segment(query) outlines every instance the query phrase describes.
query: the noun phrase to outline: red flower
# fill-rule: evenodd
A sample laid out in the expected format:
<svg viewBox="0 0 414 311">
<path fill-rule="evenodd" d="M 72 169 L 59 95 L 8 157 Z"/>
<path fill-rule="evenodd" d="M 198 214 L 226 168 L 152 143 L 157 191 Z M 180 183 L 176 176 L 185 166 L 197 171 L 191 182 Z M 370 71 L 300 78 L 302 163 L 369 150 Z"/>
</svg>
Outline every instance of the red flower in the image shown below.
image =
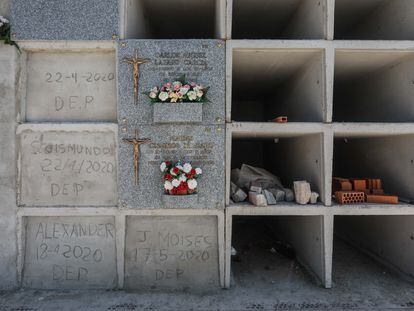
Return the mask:
<svg viewBox="0 0 414 311">
<path fill-rule="evenodd" d="M 177 193 L 177 188 L 172 188 L 174 189 L 170 190 L 170 192 L 172 195 L 176 195 Z"/>
<path fill-rule="evenodd" d="M 193 169 L 191 169 L 190 174 L 192 175 L 196 175 L 196 171 L 193 167 Z"/>
<path fill-rule="evenodd" d="M 167 161 L 165 162 L 167 167 L 171 166 L 171 162 L 169 161 Z"/>
<path fill-rule="evenodd" d="M 173 171 L 176 175 L 177 174 L 179 173 L 179 168 L 175 167 L 174 166 Z"/>
<path fill-rule="evenodd" d="M 164 177 L 165 180 L 171 181 L 173 178 L 171 174 L 165 174 Z"/>
</svg>

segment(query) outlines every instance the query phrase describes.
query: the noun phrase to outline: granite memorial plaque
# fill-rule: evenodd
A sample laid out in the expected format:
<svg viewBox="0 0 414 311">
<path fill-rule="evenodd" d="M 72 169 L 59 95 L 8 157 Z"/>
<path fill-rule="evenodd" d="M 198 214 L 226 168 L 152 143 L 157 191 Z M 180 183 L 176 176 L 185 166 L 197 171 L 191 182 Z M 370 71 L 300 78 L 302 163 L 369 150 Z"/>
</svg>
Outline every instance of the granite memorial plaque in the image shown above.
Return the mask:
<svg viewBox="0 0 414 311">
<path fill-rule="evenodd" d="M 225 110 L 225 42 L 220 40 L 126 40 L 120 42 L 118 53 L 118 89 L 119 95 L 118 116 L 120 124 L 124 119 L 132 119 L 141 124 L 154 124 L 154 108 L 145 92 L 166 82 L 173 82 L 184 74 L 188 80 L 209 88 L 207 95 L 209 102 L 202 103 L 202 124 L 224 124 Z M 172 121 L 178 119 L 173 117 Z M 195 121 L 189 118 L 191 122 Z"/>
<path fill-rule="evenodd" d="M 126 207 L 150 209 L 155 208 L 224 208 L 225 166 L 224 150 L 225 146 L 224 126 L 210 125 L 201 125 L 197 126 L 189 125 L 162 125 L 152 126 L 132 124 L 125 124 L 125 128 L 121 126 L 119 142 L 119 195 L 122 205 Z M 192 165 L 202 169 L 203 173 L 198 182 L 198 193 L 193 195 L 173 196 L 164 194 L 164 182 L 160 168 L 160 164 L 164 161 L 179 161 L 192 162 Z M 131 144 L 126 142 L 125 139 L 133 139 L 135 135 L 134 131 L 138 132 L 138 141 L 147 140 L 135 148 Z M 134 157 L 137 152 L 138 156 Z"/>
<path fill-rule="evenodd" d="M 117 286 L 115 231 L 114 217 L 107 216 L 87 217 L 26 217 L 26 232 L 23 278 L 23 286 L 28 288 L 45 289 L 111 289 Z"/>
<path fill-rule="evenodd" d="M 115 206 L 117 202 L 117 173 L 116 138 L 116 125 L 53 125 L 39 124 L 37 125 L 22 125 L 18 128 L 19 146 L 19 173 L 20 183 L 19 205 L 24 206 Z"/>
<path fill-rule="evenodd" d="M 59 1 L 41 0 L 13 0 L 11 7 L 11 19 L 12 31 L 15 35 L 14 40 L 111 40 L 117 37 L 119 32 L 119 21 L 118 1 L 110 0 L 63 0 Z"/>
<path fill-rule="evenodd" d="M 216 289 L 220 286 L 219 279 L 217 216 L 128 216 L 127 223 L 125 257 L 125 288 L 143 290 L 174 290 L 179 291 L 189 289 L 193 291 Z"/>
<path fill-rule="evenodd" d="M 28 52 L 26 67 L 26 116 L 26 121 L 115 121 L 117 111 L 115 51 L 107 50 L 108 51 L 84 52 Z"/>
</svg>

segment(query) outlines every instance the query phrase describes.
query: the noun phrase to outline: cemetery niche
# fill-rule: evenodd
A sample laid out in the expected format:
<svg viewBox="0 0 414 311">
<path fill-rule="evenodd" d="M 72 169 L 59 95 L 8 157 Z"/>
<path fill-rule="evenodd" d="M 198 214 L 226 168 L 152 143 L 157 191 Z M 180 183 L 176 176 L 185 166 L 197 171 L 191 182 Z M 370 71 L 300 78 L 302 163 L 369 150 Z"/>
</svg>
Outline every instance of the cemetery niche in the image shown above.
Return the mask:
<svg viewBox="0 0 414 311">
<path fill-rule="evenodd" d="M 326 104 L 324 97 L 324 79 L 323 52 L 319 50 L 262 49 L 252 49 L 234 48 L 233 52 L 231 103 L 231 115 L 228 121 L 232 120 L 246 122 L 269 122 L 280 116 L 288 117 L 289 122 L 322 122 L 324 118 L 324 108 Z"/>
<path fill-rule="evenodd" d="M 116 121 L 116 64 L 115 51 L 110 49 L 103 49 L 84 51 L 77 51 L 57 50 L 48 52 L 26 49 L 24 53 L 25 83 L 25 95 L 22 99 L 22 106 L 25 110 L 23 115 L 28 122 L 77 121 Z"/>
<path fill-rule="evenodd" d="M 181 290 L 204 291 L 213 290 L 220 286 L 219 276 L 218 233 L 217 216 L 127 216 L 127 223 L 125 257 L 125 288 L 129 290 L 166 290 L 183 291 Z"/>
<path fill-rule="evenodd" d="M 250 204 L 261 207 L 280 204 L 297 203 L 302 205 L 324 201 L 322 193 L 323 185 L 323 179 L 321 166 L 322 160 L 321 150 L 322 146 L 322 136 L 318 134 L 298 135 L 282 135 L 279 139 L 276 132 L 273 137 L 264 136 L 248 137 L 233 137 L 232 144 L 230 194 L 231 204 Z M 248 150 L 256 150 L 253 154 Z M 304 154 L 308 154 L 306 158 L 302 158 Z"/>
<path fill-rule="evenodd" d="M 22 125 L 18 128 L 19 146 L 19 174 L 20 182 L 19 205 L 24 206 L 114 206 L 117 202 L 117 174 L 116 127 L 112 125 L 96 125 L 87 127 L 80 125 L 54 125 L 38 124 L 36 125 Z"/>
<path fill-rule="evenodd" d="M 114 289 L 117 285 L 115 230 L 114 217 L 104 216 L 86 217 L 25 217 L 25 249 L 23 275 L 23 286 L 27 288 L 40 289 Z"/>
</svg>

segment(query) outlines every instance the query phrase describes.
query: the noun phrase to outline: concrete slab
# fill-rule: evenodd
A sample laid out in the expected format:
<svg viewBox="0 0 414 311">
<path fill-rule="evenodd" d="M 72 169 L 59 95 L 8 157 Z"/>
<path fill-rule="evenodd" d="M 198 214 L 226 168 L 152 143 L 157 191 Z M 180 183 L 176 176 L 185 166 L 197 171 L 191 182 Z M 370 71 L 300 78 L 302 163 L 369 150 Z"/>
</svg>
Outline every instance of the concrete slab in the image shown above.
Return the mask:
<svg viewBox="0 0 414 311">
<path fill-rule="evenodd" d="M 218 224 L 216 216 L 128 216 L 126 223 L 125 272 L 125 289 L 132 290 L 195 291 L 206 291 L 213 290 L 220 286 L 219 271 L 218 238 Z"/>
<path fill-rule="evenodd" d="M 25 107 L 25 120 L 30 122 L 81 121 L 115 121 L 117 106 L 116 85 L 115 50 L 99 50 L 79 51 L 57 50 L 42 51 L 24 50 L 25 70 L 23 80 L 25 93 L 22 99 Z"/>
<path fill-rule="evenodd" d="M 20 192 L 19 201 L 20 206 L 113 206 L 117 204 L 117 155 L 116 151 L 117 143 L 116 137 L 117 133 L 115 125 L 53 125 L 39 124 L 37 125 L 20 125 L 17 131 L 19 142 L 19 176 L 20 180 L 19 187 Z"/>
<path fill-rule="evenodd" d="M 110 0 L 69 0 L 54 2 L 56 1 L 40 0 L 29 1 L 23 0 L 13 0 L 11 8 L 12 32 L 15 34 L 14 38 L 18 40 L 111 40 L 117 37 L 119 33 L 118 15 L 118 2 Z"/>
<path fill-rule="evenodd" d="M 25 222 L 25 246 L 26 244 L 23 278 L 23 286 L 27 288 L 50 289 L 110 289 L 115 288 L 117 284 L 116 261 L 116 248 L 115 243 L 116 233 L 114 217 L 106 216 L 98 217 L 26 217 Z"/>
</svg>

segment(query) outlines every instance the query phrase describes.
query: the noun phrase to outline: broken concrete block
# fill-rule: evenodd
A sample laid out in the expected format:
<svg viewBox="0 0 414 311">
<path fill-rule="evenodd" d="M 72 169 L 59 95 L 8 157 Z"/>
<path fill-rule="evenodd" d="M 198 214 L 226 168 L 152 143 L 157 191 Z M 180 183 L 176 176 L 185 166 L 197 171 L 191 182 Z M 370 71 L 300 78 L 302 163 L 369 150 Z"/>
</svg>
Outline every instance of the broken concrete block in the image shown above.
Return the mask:
<svg viewBox="0 0 414 311">
<path fill-rule="evenodd" d="M 263 190 L 261 185 L 260 182 L 254 181 L 253 180 L 250 184 L 250 191 L 255 192 L 260 194 L 261 192 L 262 194 L 262 190 Z"/>
<path fill-rule="evenodd" d="M 277 202 L 274 196 L 270 191 L 266 190 L 263 191 L 263 192 L 266 198 L 268 206 L 269 205 L 276 205 Z"/>
<path fill-rule="evenodd" d="M 311 192 L 310 203 L 312 204 L 316 204 L 318 200 L 319 196 L 320 195 L 316 192 Z"/>
<path fill-rule="evenodd" d="M 292 190 L 288 188 L 283 188 L 283 189 L 285 193 L 285 199 L 287 202 L 291 202 L 295 200 L 295 196 L 293 190 Z"/>
<path fill-rule="evenodd" d="M 267 201 L 265 195 L 256 193 L 257 192 L 249 192 L 249 200 L 252 204 L 256 206 L 263 207 L 267 206 Z"/>
<path fill-rule="evenodd" d="M 305 181 L 295 181 L 294 184 L 294 189 L 296 201 L 299 205 L 300 204 L 304 205 L 309 203 L 311 196 L 311 188 L 309 183 Z"/>
<path fill-rule="evenodd" d="M 247 194 L 235 184 L 233 183 L 231 183 L 231 196 L 232 200 L 236 203 L 244 201 L 247 197 Z"/>
<path fill-rule="evenodd" d="M 277 188 L 272 188 L 267 190 L 270 191 L 272 193 L 276 200 L 276 202 L 280 202 L 285 200 L 285 191 L 282 190 Z"/>
</svg>

